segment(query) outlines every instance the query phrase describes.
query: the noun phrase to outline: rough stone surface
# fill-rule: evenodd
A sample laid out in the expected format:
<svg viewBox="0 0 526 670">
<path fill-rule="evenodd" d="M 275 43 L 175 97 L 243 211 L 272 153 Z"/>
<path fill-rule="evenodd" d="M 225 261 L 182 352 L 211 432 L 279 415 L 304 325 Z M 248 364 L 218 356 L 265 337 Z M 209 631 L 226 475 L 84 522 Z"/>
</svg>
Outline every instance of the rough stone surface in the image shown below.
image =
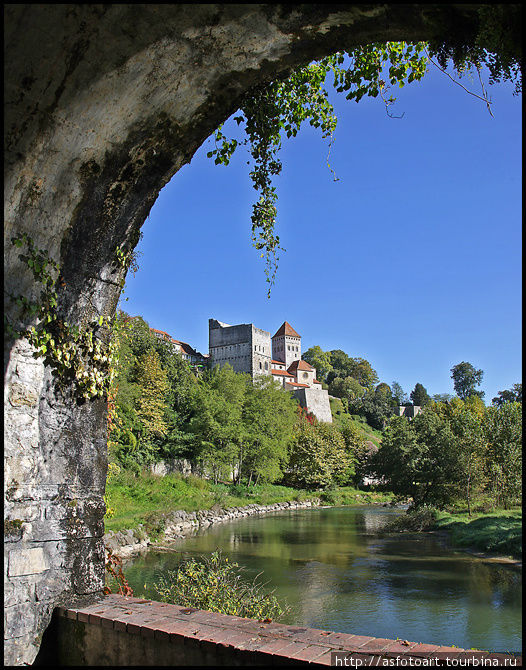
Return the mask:
<svg viewBox="0 0 526 670">
<path fill-rule="evenodd" d="M 4 213 L 5 313 L 14 323 L 26 328 L 30 317 L 22 317 L 10 296 L 37 299 L 41 289 L 10 240 L 25 233 L 60 264 L 59 312 L 70 324 L 81 324 L 98 314 L 113 315 L 118 299 L 123 270 L 116 260 L 116 246 L 128 252 L 137 244 L 140 229 L 159 191 L 219 124 L 238 108 L 240 98 L 249 88 L 338 49 L 377 40 L 417 40 L 463 32 L 469 35 L 477 24 L 477 5 L 410 5 L 118 4 L 9 4 L 5 6 L 5 155 Z M 105 402 L 98 401 L 81 404 L 59 392 L 52 377 L 25 342 L 6 339 L 4 348 L 5 462 L 6 566 L 10 551 L 27 554 L 25 562 L 39 570 L 39 555 L 51 561 L 49 569 L 29 575 L 6 575 L 10 604 L 6 609 L 5 664 L 15 665 L 33 662 L 54 605 L 96 598 L 103 586 L 103 496 L 106 475 Z M 30 587 L 36 577 L 43 602 Z M 78 514 L 73 514 L 73 500 L 78 502 Z"/>
</svg>

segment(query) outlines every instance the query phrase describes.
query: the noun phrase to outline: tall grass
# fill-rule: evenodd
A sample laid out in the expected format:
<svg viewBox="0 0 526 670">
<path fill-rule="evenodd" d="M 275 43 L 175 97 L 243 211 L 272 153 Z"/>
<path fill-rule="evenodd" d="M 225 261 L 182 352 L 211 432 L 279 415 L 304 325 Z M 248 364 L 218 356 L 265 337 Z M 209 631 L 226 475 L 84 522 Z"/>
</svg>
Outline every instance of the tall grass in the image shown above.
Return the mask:
<svg viewBox="0 0 526 670">
<path fill-rule="evenodd" d="M 455 545 L 477 549 L 487 552 L 508 555 L 518 558 L 522 557 L 522 510 L 503 510 L 489 514 L 474 514 L 471 518 L 466 514 L 452 514 L 445 512 L 438 512 L 435 529 L 445 530 L 449 533 L 452 541 Z"/>
<path fill-rule="evenodd" d="M 118 530 L 137 527 L 141 523 L 146 525 L 149 530 L 160 532 L 164 515 L 172 511 L 181 510 L 189 512 L 210 509 L 215 506 L 224 508 L 245 506 L 249 504 L 271 505 L 278 502 L 307 500 L 316 497 L 317 493 L 281 486 L 268 484 L 249 487 L 229 484 L 214 484 L 193 475 L 185 476 L 175 473 L 162 476 L 145 473 L 138 477 L 124 468 L 107 482 L 106 495 L 109 505 L 115 510 L 113 516 L 105 519 L 106 530 Z"/>
</svg>

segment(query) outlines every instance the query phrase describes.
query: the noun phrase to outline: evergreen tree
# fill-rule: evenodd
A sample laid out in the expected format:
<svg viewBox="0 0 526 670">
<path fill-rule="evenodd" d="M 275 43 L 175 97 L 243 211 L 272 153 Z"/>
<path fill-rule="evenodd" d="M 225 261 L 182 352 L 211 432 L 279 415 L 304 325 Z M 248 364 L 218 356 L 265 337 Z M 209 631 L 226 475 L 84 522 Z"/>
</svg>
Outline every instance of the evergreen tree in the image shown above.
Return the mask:
<svg viewBox="0 0 526 670">
<path fill-rule="evenodd" d="M 428 404 L 431 400 L 425 388 L 421 383 L 417 383 L 414 388 L 410 395 L 411 400 L 415 406 L 424 406 Z"/>
</svg>

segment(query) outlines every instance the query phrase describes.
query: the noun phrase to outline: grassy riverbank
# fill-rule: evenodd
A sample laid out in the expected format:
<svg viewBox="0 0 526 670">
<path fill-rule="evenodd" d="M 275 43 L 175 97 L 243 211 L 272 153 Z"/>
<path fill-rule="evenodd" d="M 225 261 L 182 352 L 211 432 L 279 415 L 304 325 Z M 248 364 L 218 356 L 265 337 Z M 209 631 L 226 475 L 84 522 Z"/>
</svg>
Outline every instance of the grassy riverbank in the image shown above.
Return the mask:
<svg viewBox="0 0 526 670">
<path fill-rule="evenodd" d="M 293 489 L 288 487 L 269 484 L 253 486 L 235 486 L 231 484 L 215 484 L 191 475 L 186 477 L 176 474 L 170 474 L 162 477 L 150 474 L 143 474 L 139 477 L 123 469 L 108 480 L 106 491 L 107 507 L 113 510 L 113 514 L 105 518 L 106 531 L 137 528 L 138 524 L 144 524 L 146 528 L 158 526 L 164 514 L 177 510 L 183 510 L 188 512 L 210 509 L 215 506 L 223 508 L 245 506 L 250 504 L 269 505 L 280 502 L 312 500 L 318 497 L 323 505 L 340 505 L 378 504 L 392 500 L 391 494 L 357 490 L 351 487 L 341 487 L 323 492 Z"/>
<path fill-rule="evenodd" d="M 522 510 L 518 508 L 511 510 L 502 510 L 491 513 L 475 513 L 470 517 L 466 514 L 439 512 L 435 524 L 434 529 L 448 532 L 452 544 L 461 547 L 473 549 L 485 552 L 509 556 L 516 558 L 522 558 Z"/>
<path fill-rule="evenodd" d="M 447 532 L 451 546 L 511 557 L 518 559 L 522 559 L 522 509 L 517 507 L 511 510 L 499 510 L 488 513 L 473 513 L 470 517 L 466 512 L 438 511 L 432 508 L 422 508 L 394 518 L 388 526 L 388 530 L 401 532 L 405 531 L 414 532 L 439 531 Z"/>
</svg>

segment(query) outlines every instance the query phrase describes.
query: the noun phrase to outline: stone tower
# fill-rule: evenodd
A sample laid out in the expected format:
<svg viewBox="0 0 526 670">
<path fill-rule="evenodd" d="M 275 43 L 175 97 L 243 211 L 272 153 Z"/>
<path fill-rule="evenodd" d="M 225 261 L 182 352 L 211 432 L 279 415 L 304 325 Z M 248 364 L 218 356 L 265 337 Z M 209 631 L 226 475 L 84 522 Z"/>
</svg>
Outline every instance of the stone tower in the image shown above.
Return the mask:
<svg viewBox="0 0 526 670">
<path fill-rule="evenodd" d="M 228 362 L 236 372 L 250 374 L 254 380 L 257 375 L 271 375 L 271 346 L 270 333 L 255 327 L 253 324 L 245 324 L 231 325 L 209 318 L 209 346 L 210 364 L 212 368 L 217 365 L 221 366 Z"/>
<path fill-rule="evenodd" d="M 289 323 L 285 321 L 272 338 L 272 359 L 283 362 L 287 370 L 293 362 L 301 359 L 301 337 L 292 327 Z"/>
</svg>

